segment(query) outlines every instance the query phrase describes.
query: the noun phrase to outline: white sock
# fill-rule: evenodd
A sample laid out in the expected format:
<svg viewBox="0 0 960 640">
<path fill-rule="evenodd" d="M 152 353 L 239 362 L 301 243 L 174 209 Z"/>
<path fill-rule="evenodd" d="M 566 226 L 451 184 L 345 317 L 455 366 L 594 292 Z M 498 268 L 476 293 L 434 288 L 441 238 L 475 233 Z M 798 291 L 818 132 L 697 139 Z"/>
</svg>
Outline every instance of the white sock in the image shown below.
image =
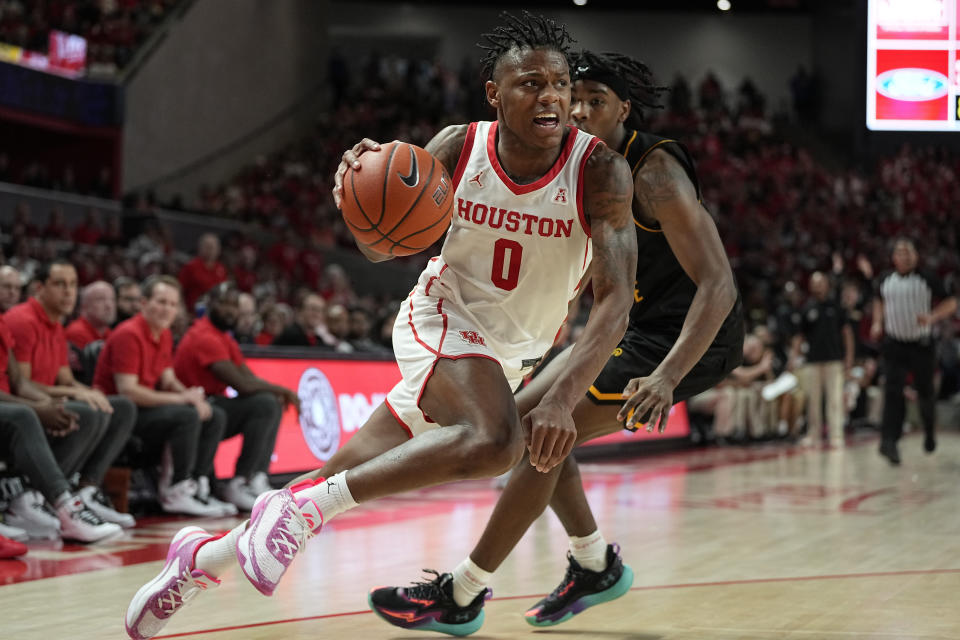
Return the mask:
<svg viewBox="0 0 960 640">
<path fill-rule="evenodd" d="M 492 576 L 492 572 L 485 571 L 475 564 L 468 556 L 464 561 L 459 564 L 452 572 L 453 580 L 453 597 L 457 605 L 461 607 L 469 605 L 486 587 Z"/>
<path fill-rule="evenodd" d="M 204 543 L 196 550 L 194 567 L 203 571 L 214 578 L 221 576 L 227 569 L 236 564 L 236 546 L 237 540 L 247 527 L 249 519 L 242 523 L 219 538 Z"/>
<path fill-rule="evenodd" d="M 583 537 L 570 536 L 570 550 L 571 554 L 581 567 L 597 573 L 607 568 L 607 543 L 598 529 L 593 534 Z"/>
<path fill-rule="evenodd" d="M 338 515 L 359 505 L 354 499 L 347 485 L 346 470 L 316 484 L 298 489 L 296 484 L 292 488 L 296 494 L 301 494 L 315 501 L 323 517 L 324 525 Z"/>
</svg>

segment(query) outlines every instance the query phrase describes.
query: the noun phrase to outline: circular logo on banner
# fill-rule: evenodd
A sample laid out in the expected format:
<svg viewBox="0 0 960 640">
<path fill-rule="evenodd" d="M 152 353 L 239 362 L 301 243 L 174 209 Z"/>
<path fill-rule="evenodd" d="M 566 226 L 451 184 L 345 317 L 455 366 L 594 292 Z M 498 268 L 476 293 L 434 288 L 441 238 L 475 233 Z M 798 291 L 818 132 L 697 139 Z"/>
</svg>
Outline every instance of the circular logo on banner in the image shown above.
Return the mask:
<svg viewBox="0 0 960 640">
<path fill-rule="evenodd" d="M 326 376 L 317 368 L 308 368 L 301 376 L 298 387 L 298 395 L 301 401 L 300 424 L 305 441 L 315 457 L 322 461 L 328 460 L 338 449 L 340 441 L 340 418 L 335 394 Z"/>
<path fill-rule="evenodd" d="M 948 78 L 943 74 L 930 69 L 916 68 L 899 68 L 886 71 L 878 75 L 876 80 L 877 90 L 881 95 L 895 100 L 908 101 L 924 101 L 933 100 L 945 96 L 948 92 Z"/>
</svg>

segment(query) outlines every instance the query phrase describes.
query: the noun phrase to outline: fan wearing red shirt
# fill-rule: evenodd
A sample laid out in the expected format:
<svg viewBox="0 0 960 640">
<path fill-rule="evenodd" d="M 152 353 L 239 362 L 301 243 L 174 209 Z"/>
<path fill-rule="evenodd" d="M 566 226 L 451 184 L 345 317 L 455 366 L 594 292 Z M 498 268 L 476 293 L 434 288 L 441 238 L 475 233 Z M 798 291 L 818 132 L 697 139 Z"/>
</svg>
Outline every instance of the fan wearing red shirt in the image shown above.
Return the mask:
<svg viewBox="0 0 960 640">
<path fill-rule="evenodd" d="M 114 523 L 104 523 L 73 490 L 51 449 L 50 442 L 70 437 L 78 432 L 77 415 L 66 409 L 63 402 L 52 398 L 23 376 L 13 355 L 14 339 L 5 322 L 0 317 L 0 460 L 17 468 L 34 488 L 10 499 L 4 517 L 6 525 L 19 527 L 35 538 L 58 537 L 85 542 L 92 542 L 120 532 L 122 527 Z M 53 507 L 57 517 L 52 519 L 44 507 L 44 501 Z"/>
<path fill-rule="evenodd" d="M 149 277 L 143 287 L 143 305 L 140 313 L 117 326 L 104 344 L 94 375 L 94 386 L 108 393 L 120 393 L 134 402 L 139 410 L 133 433 L 144 442 L 145 450 L 161 451 L 168 446 L 172 465 L 169 478 L 162 475 L 159 490 L 161 505 L 166 512 L 203 516 L 226 515 L 236 509 L 208 498 L 209 482 L 207 475 L 212 471 L 213 461 L 227 418 L 221 409 L 211 407 L 201 387 L 187 387 L 176 376 L 173 369 L 173 340 L 170 328 L 180 308 L 180 285 L 174 277 L 162 275 Z"/>
<path fill-rule="evenodd" d="M 66 327 L 65 333 L 68 342 L 76 348 L 81 350 L 92 342 L 99 340 L 105 340 L 111 332 L 111 328 L 116 318 L 116 297 L 113 287 L 105 281 L 97 281 L 85 286 L 80 295 L 80 315 Z"/>
<path fill-rule="evenodd" d="M 239 291 L 234 283 L 226 282 L 215 286 L 207 295 L 207 313 L 188 330 L 178 346 L 174 361 L 175 374 L 184 384 L 202 386 L 214 406 L 223 409 L 227 418 L 224 438 L 242 435 L 243 443 L 235 468 L 235 476 L 226 486 L 223 497 L 243 511 L 251 511 L 257 495 L 270 488 L 266 477 L 284 406 L 294 406 L 299 412 L 299 398 L 293 391 L 255 376 L 246 364 L 237 342 L 230 333 L 236 326 L 239 310 Z M 237 391 L 237 397 L 229 398 L 223 394 L 228 386 Z"/>
<path fill-rule="evenodd" d="M 122 451 L 130 437 L 136 417 L 136 408 L 128 399 L 118 396 L 108 397 L 76 380 L 68 364 L 68 346 L 62 321 L 74 311 L 77 297 L 77 272 L 71 263 L 59 259 L 42 265 L 35 274 L 36 295 L 5 313 L 5 319 L 15 341 L 13 352 L 23 377 L 30 380 L 47 394 L 55 398 L 67 398 L 67 408 L 79 416 L 79 434 L 52 441 L 51 447 L 67 476 L 80 475 L 80 494 L 86 504 L 102 519 L 126 527 L 134 527 L 135 521 L 131 516 L 114 510 L 100 488 L 109 467 Z"/>
<path fill-rule="evenodd" d="M 216 235 L 208 233 L 201 236 L 198 243 L 198 255 L 186 264 L 180 271 L 179 278 L 186 307 L 191 314 L 198 299 L 215 285 L 227 280 L 228 274 L 226 267 L 219 260 L 221 249 L 220 240 Z"/>
</svg>

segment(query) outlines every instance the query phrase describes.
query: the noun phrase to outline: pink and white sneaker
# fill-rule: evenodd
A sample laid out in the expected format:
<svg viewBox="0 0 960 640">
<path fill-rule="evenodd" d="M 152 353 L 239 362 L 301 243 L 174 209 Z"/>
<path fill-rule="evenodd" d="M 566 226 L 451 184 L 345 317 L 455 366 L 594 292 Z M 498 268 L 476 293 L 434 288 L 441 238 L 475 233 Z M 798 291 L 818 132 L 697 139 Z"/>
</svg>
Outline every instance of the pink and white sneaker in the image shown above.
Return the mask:
<svg viewBox="0 0 960 640">
<path fill-rule="evenodd" d="M 218 586 L 220 581 L 199 569 L 193 568 L 196 548 L 202 543 L 219 537 L 208 533 L 199 527 L 187 527 L 180 530 L 174 537 L 169 548 L 165 565 L 159 575 L 139 589 L 129 604 L 125 619 L 126 631 L 132 640 L 146 640 L 158 634 L 174 614 L 202 591 Z"/>
<path fill-rule="evenodd" d="M 298 552 L 302 550 L 307 540 L 318 533 L 323 523 L 323 516 L 313 499 L 295 495 L 294 490 L 314 485 L 315 481 L 306 481 L 293 487 L 267 492 L 260 495 L 255 502 L 247 528 L 238 538 L 236 550 L 241 570 L 254 587 L 264 595 L 272 595 L 282 577 Z"/>
</svg>

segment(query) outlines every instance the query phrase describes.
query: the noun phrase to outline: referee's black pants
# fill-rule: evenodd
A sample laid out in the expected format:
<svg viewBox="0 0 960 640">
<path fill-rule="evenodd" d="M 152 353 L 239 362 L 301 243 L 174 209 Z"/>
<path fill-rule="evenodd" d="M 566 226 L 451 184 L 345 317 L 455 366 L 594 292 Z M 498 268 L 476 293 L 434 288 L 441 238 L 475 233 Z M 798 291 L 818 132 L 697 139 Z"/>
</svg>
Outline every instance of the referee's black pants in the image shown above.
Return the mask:
<svg viewBox="0 0 960 640">
<path fill-rule="evenodd" d="M 895 442 L 899 440 L 902 434 L 905 411 L 904 389 L 908 373 L 913 373 L 913 387 L 917 392 L 919 409 L 926 434 L 932 437 L 934 433 L 935 407 L 934 387 L 935 351 L 932 342 L 904 342 L 888 338 L 884 342 L 882 349 L 883 364 L 885 373 L 885 387 L 882 427 L 882 436 L 884 441 Z"/>
</svg>

